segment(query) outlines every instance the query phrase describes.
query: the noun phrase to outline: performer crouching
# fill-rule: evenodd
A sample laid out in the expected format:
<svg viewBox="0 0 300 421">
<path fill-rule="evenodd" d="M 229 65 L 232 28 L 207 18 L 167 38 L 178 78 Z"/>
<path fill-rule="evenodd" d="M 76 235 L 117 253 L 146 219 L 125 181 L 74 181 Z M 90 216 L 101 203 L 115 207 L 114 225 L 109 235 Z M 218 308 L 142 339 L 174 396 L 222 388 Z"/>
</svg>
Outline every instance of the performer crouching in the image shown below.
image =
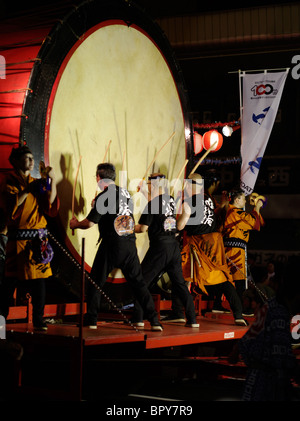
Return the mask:
<svg viewBox="0 0 300 421">
<path fill-rule="evenodd" d="M 165 175 L 158 173 L 149 176 L 148 180 L 149 200 L 139 220 L 139 224 L 135 226 L 135 232 L 140 233 L 148 231 L 150 246 L 141 264 L 144 279 L 149 288 L 153 282 L 157 281 L 159 275 L 165 272 L 167 273 L 172 283 L 172 289 L 180 301 L 185 310 L 186 320 L 185 326 L 195 328 L 199 327 L 196 318 L 195 309 L 192 296 L 188 289 L 182 274 L 181 255 L 178 242 L 175 237 L 176 229 L 175 202 L 172 196 L 165 193 Z M 143 313 L 140 305 L 136 303 L 133 315 L 133 321 L 140 325 L 143 323 Z"/>
<path fill-rule="evenodd" d="M 88 229 L 97 224 L 99 229 L 102 240 L 97 251 L 92 267 L 91 273 L 91 277 L 97 284 L 101 288 L 104 284 L 110 272 L 115 268 L 120 268 L 131 287 L 136 298 L 144 311 L 145 317 L 149 320 L 152 330 L 162 331 L 163 329 L 159 321 L 152 297 L 143 279 L 140 263 L 137 253 L 134 230 L 133 207 L 133 203 L 129 192 L 125 189 L 120 187 L 115 184 L 116 175 L 115 168 L 111 163 L 102 163 L 97 166 L 96 176 L 99 187 L 102 191 L 95 199 L 93 203 L 93 207 L 87 217 L 80 222 L 75 216 L 70 221 L 70 229 Z M 100 309 L 100 302 L 101 294 L 98 289 L 89 283 L 87 294 L 87 312 L 85 316 L 84 324 L 93 329 L 97 329 L 97 316 Z"/>
</svg>

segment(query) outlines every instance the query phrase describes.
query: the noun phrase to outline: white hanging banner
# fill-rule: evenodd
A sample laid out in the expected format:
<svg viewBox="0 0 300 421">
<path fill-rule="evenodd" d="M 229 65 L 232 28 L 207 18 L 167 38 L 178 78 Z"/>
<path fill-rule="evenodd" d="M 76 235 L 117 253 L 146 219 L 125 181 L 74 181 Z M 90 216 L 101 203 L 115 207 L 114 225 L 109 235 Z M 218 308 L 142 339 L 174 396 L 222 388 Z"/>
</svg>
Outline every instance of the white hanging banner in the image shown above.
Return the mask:
<svg viewBox="0 0 300 421">
<path fill-rule="evenodd" d="M 284 86 L 289 69 L 283 72 L 269 72 L 265 71 L 262 73 L 248 74 L 244 72 L 239 73 L 242 79 L 243 101 L 241 117 L 242 140 L 241 149 L 242 164 L 241 167 L 241 187 L 247 196 L 253 191 L 266 147 L 273 127 Z"/>
</svg>

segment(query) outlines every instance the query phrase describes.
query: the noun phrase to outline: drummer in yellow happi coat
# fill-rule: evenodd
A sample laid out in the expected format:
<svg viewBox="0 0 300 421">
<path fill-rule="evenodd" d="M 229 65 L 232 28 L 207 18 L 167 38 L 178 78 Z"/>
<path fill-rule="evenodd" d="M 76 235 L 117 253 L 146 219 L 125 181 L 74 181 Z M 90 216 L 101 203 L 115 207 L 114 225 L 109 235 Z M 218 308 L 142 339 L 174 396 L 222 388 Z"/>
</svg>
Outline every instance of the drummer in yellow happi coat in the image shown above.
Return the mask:
<svg viewBox="0 0 300 421">
<path fill-rule="evenodd" d="M 1 287 L 0 313 L 7 317 L 11 298 L 18 281 L 28 284 L 32 296 L 33 310 L 33 323 L 36 328 L 43 330 L 47 329 L 43 322 L 43 317 L 45 297 L 45 279 L 52 275 L 50 263 L 53 253 L 47 237 L 47 221 L 45 215 L 54 216 L 58 213 L 59 201 L 57 197 L 55 177 L 52 167 L 47 168 L 41 163 L 43 177 L 39 179 L 33 178 L 30 173 L 34 167 L 34 160 L 31 150 L 26 146 L 21 146 L 12 150 L 10 161 L 14 168 L 12 172 L 8 174 L 4 191 L 4 202 L 6 206 L 8 237 L 6 256 L 5 281 Z"/>
<path fill-rule="evenodd" d="M 250 213 L 245 211 L 246 198 L 244 192 L 241 190 L 234 190 L 229 193 L 229 200 L 230 200 L 222 233 L 225 248 L 225 252 L 228 260 L 228 264 L 236 286 L 237 291 L 241 299 L 246 286 L 247 271 L 246 268 L 246 246 L 249 240 L 250 231 L 255 230 L 259 231 L 260 227 L 264 225 L 264 221 L 260 213 L 261 208 L 265 202 L 265 198 L 258 196 L 254 202 L 253 210 Z"/>
<path fill-rule="evenodd" d="M 200 174 L 192 174 L 186 182 L 185 187 L 185 196 L 182 207 L 182 212 L 177 221 L 177 226 L 178 230 L 185 230 L 186 234 L 186 244 L 182 251 L 182 262 L 183 274 L 186 281 L 192 282 L 196 285 L 206 294 L 224 294 L 229 303 L 234 315 L 235 323 L 239 325 L 248 325 L 242 316 L 242 305 L 232 282 L 232 278 L 226 260 L 224 247 L 221 233 L 217 231 L 216 224 L 215 208 L 213 201 L 207 193 L 201 194 L 203 187 Z"/>
</svg>

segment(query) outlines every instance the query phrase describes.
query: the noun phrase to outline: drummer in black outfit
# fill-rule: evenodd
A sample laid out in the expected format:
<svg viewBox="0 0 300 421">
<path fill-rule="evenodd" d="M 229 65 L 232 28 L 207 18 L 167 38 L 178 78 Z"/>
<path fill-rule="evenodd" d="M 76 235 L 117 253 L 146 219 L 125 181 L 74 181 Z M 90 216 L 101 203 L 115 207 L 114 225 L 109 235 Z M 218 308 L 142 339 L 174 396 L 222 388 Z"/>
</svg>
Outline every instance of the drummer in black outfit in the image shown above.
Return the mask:
<svg viewBox="0 0 300 421">
<path fill-rule="evenodd" d="M 140 262 L 137 253 L 134 230 L 133 207 L 133 203 L 130 195 L 127 190 L 116 185 L 115 180 L 116 176 L 115 167 L 109 163 L 98 164 L 96 174 L 98 185 L 102 191 L 95 199 L 93 203 L 93 207 L 90 212 L 84 220 L 78 221 L 76 217 L 73 217 L 70 222 L 70 228 L 74 229 L 78 228 L 83 229 L 91 228 L 94 224 L 98 224 L 100 235 L 102 240 L 99 247 L 94 260 L 91 272 L 91 278 L 102 288 L 110 272 L 115 268 L 120 268 L 131 287 L 136 298 L 143 309 L 145 316 L 150 322 L 152 330 L 163 330 L 158 318 L 152 297 L 143 279 Z M 100 309 L 100 301 L 101 293 L 89 282 L 87 296 L 87 313 L 85 316 L 85 325 L 95 329 L 97 328 L 97 316 Z"/>
<path fill-rule="evenodd" d="M 149 200 L 139 220 L 139 224 L 135 226 L 135 232 L 140 233 L 148 231 L 149 242 L 150 242 L 149 248 L 141 264 L 144 280 L 150 289 L 153 282 L 157 281 L 159 275 L 164 272 L 168 273 L 174 292 L 181 302 L 185 310 L 187 327 L 199 327 L 196 318 L 195 309 L 192 296 L 187 287 L 182 273 L 181 256 L 179 244 L 175 237 L 176 230 L 175 203 L 173 197 L 165 193 L 165 175 L 158 173 L 149 176 L 148 180 Z M 132 320 L 136 326 L 143 327 L 143 312 L 140 305 L 136 302 Z"/>
</svg>

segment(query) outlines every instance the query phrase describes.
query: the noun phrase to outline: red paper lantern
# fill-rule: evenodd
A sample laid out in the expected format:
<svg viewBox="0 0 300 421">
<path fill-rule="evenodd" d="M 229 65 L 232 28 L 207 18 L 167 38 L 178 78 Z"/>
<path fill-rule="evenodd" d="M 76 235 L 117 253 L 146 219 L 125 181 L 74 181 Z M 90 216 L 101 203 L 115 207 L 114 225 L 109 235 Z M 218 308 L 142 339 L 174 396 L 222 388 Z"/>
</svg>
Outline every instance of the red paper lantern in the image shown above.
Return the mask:
<svg viewBox="0 0 300 421">
<path fill-rule="evenodd" d="M 215 152 L 219 150 L 222 147 L 223 143 L 223 136 L 216 130 L 211 130 L 207 132 L 206 132 L 203 137 L 203 146 L 207 151 L 214 143 L 215 145 L 211 151 L 211 152 Z"/>
<path fill-rule="evenodd" d="M 194 142 L 194 154 L 196 155 L 200 153 L 203 149 L 203 138 L 198 132 L 194 132 L 193 138 Z"/>
</svg>

